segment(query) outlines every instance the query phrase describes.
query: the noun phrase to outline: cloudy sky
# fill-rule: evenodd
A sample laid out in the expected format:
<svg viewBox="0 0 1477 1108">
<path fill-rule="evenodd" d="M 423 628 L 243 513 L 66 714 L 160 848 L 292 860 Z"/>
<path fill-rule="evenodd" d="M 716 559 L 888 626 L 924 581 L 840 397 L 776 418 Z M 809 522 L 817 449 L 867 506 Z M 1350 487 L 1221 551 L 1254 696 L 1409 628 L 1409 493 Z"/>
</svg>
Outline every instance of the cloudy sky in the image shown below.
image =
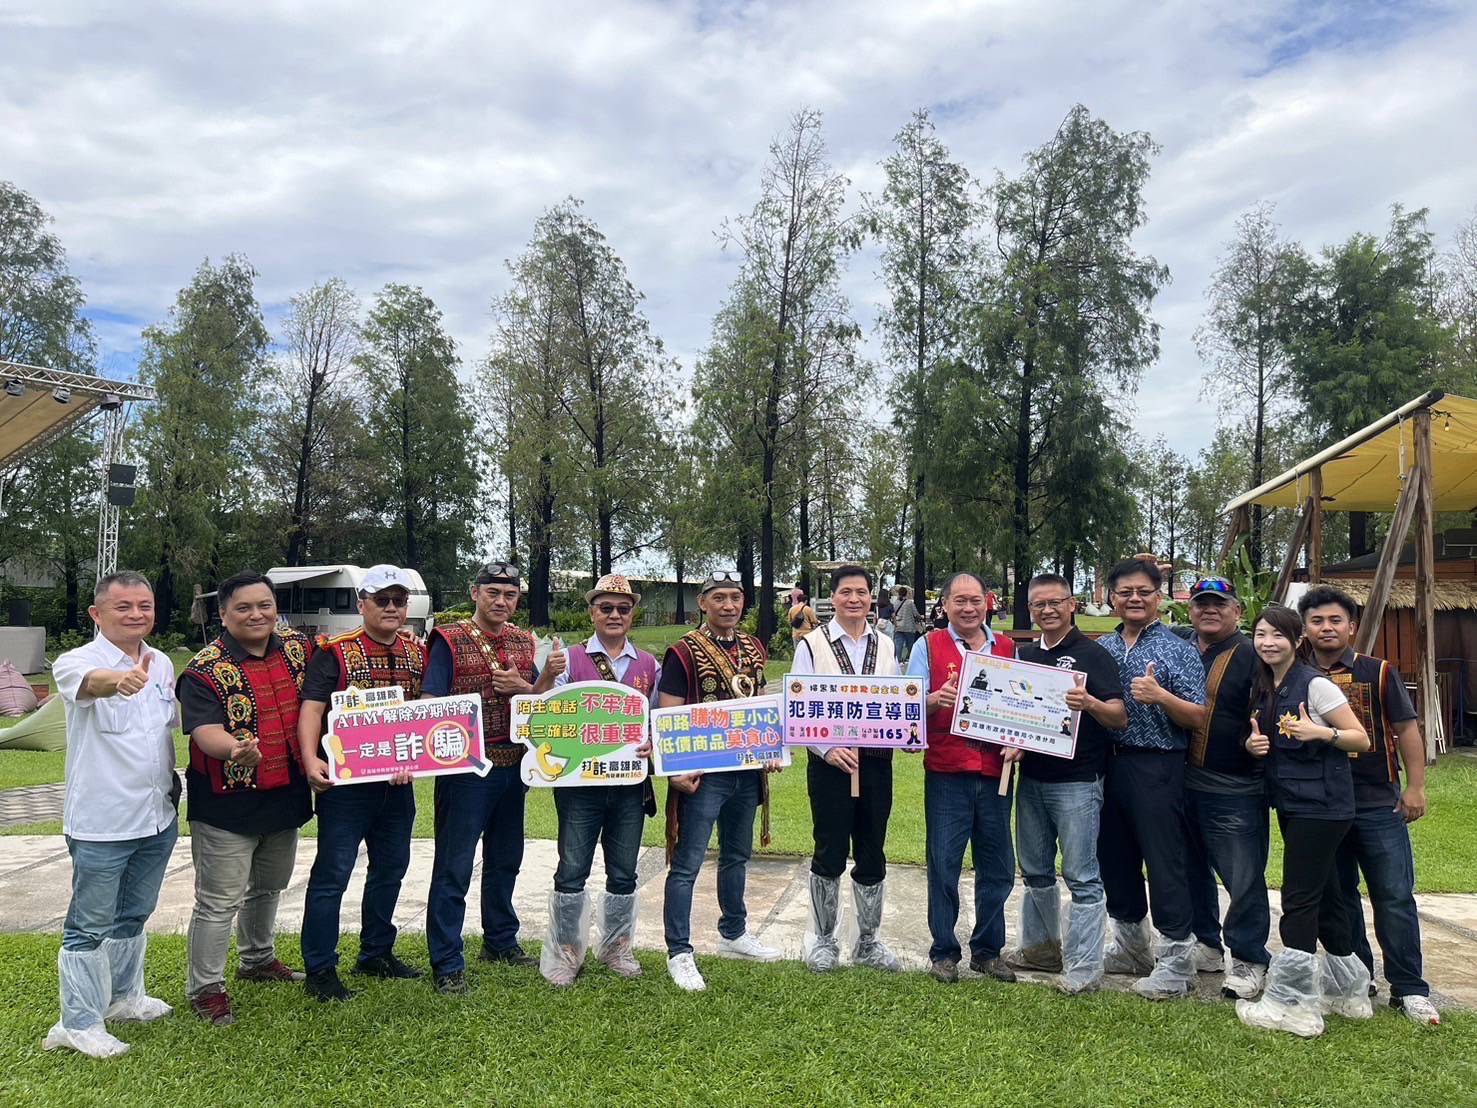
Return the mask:
<svg viewBox="0 0 1477 1108">
<path fill-rule="evenodd" d="M 367 296 L 388 280 L 420 284 L 440 304 L 468 362 L 486 353 L 490 300 L 506 287 L 504 261 L 522 248 L 539 213 L 568 194 L 578 196 L 626 261 L 657 331 L 689 370 L 737 264 L 713 235 L 722 220 L 751 207 L 768 142 L 802 104 L 822 109 L 834 162 L 853 180 L 853 198 L 876 189 L 892 137 L 914 107 L 928 106 L 954 156 L 986 180 L 1047 139 L 1072 103 L 1080 101 L 1119 130 L 1146 129 L 1163 146 L 1148 187 L 1149 222 L 1137 245 L 1169 266 L 1174 283 L 1155 302 L 1164 348 L 1127 420 L 1190 453 L 1207 443 L 1216 417 L 1198 401 L 1201 368 L 1191 342 L 1209 275 L 1238 214 L 1260 199 L 1273 201 L 1286 233 L 1314 247 L 1385 227 L 1391 202 L 1427 207 L 1443 241 L 1477 204 L 1477 3 L 1342 2 L 923 2 L 770 3 L 672 2 L 370 4 L 268 0 L 229 5 L 0 0 L 0 176 L 28 191 L 54 216 L 97 323 L 105 374 L 131 373 L 143 327 L 160 319 L 202 258 L 243 251 L 260 271 L 259 295 L 272 322 L 292 292 L 336 274 Z M 861 319 L 870 326 L 879 292 L 873 251 L 855 257 L 847 281 Z"/>
</svg>

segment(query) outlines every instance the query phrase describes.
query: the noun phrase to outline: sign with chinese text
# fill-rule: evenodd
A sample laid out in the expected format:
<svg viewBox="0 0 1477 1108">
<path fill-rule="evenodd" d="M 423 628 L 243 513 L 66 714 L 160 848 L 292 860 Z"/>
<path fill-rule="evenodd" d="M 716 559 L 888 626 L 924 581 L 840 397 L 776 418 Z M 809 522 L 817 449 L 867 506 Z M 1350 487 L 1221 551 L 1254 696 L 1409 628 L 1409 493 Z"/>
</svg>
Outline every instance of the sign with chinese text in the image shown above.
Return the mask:
<svg viewBox="0 0 1477 1108">
<path fill-rule="evenodd" d="M 921 680 L 913 676 L 887 677 L 871 675 L 790 675 L 785 677 L 784 742 L 790 745 L 889 747 L 922 750 L 927 746 L 924 718 L 925 689 Z"/>
<path fill-rule="evenodd" d="M 656 709 L 651 712 L 653 741 L 654 776 L 668 776 L 698 772 L 712 773 L 760 768 L 771 764 L 782 767 L 790 764 L 790 750 L 783 745 L 782 696 L 773 695 Z"/>
<path fill-rule="evenodd" d="M 623 684 L 604 681 L 584 681 L 559 686 L 547 693 L 512 697 L 512 739 L 529 747 L 519 769 L 524 782 L 531 787 L 552 788 L 639 783 L 647 778 L 647 759 L 634 753 L 647 739 L 648 697 Z"/>
<path fill-rule="evenodd" d="M 450 696 L 405 702 L 403 690 L 395 686 L 363 690 L 354 688 L 334 693 L 325 736 L 321 742 L 333 783 L 339 785 L 381 780 L 407 769 L 415 776 L 434 776 L 473 772 L 484 776 L 490 769 L 484 757 L 480 697 L 473 695 Z"/>
<path fill-rule="evenodd" d="M 983 653 L 965 653 L 951 731 L 962 737 L 1068 759 L 1074 755 L 1080 714 L 1066 707 L 1066 692 L 1086 679 L 1084 673 Z"/>
</svg>

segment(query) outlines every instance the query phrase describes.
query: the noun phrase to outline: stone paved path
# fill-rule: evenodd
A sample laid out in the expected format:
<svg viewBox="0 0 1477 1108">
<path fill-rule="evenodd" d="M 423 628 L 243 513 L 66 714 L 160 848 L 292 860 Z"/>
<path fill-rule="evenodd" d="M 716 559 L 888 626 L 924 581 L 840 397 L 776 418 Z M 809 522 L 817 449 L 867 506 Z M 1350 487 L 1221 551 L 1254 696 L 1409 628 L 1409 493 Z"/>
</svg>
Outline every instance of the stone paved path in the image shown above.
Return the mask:
<svg viewBox="0 0 1477 1108">
<path fill-rule="evenodd" d="M 0 931 L 60 932 L 69 896 L 71 863 L 61 836 L 0 836 Z M 1418 898 L 1422 919 L 1426 971 L 1438 1004 L 1477 1007 L 1477 895 L 1423 895 Z M 808 916 L 807 859 L 766 856 L 754 859 L 749 870 L 747 901 L 751 929 L 790 958 L 798 958 Z M 924 970 L 927 964 L 926 879 L 922 866 L 890 866 L 883 935 L 908 970 Z M 542 939 L 557 853 L 554 841 L 530 839 L 514 896 L 525 939 Z M 193 899 L 193 870 L 188 839 L 181 839 L 169 864 L 159 906 L 147 925 L 155 933 L 183 933 L 187 927 Z M 642 949 L 662 950 L 661 904 L 665 869 L 661 848 L 644 848 L 637 871 L 642 900 L 636 943 Z M 416 840 L 396 915 L 397 924 L 408 931 L 423 931 L 433 850 L 430 840 Z M 716 869 L 711 855 L 699 878 L 693 910 L 693 943 L 699 955 L 713 954 L 717 939 Z M 291 934 L 299 929 L 307 880 L 314 855 L 314 841 L 302 841 L 292 882 L 283 896 L 278 929 Z M 344 927 L 355 931 L 365 870 L 361 859 L 345 900 Z M 972 922 L 972 882 L 968 873 L 962 881 L 960 934 L 965 937 Z M 1012 943 L 1017 935 L 1021 890 L 1018 884 L 1007 907 L 1007 929 Z M 478 932 L 478 879 L 474 876 L 468 904 L 468 934 Z M 1218 997 L 1219 975 L 1201 975 L 1200 996 Z M 589 882 L 591 890 L 603 888 L 603 867 L 598 856 Z M 854 934 L 848 892 L 842 934 Z M 1127 988 L 1132 979 L 1110 980 L 1111 985 Z"/>
</svg>

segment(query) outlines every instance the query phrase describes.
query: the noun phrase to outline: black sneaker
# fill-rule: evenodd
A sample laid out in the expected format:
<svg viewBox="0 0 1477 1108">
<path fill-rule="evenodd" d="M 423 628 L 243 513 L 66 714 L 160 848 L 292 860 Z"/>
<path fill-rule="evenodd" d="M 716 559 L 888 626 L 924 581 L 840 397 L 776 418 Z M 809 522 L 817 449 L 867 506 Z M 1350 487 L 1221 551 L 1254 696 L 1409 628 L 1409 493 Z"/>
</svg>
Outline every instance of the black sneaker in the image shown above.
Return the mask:
<svg viewBox="0 0 1477 1108">
<path fill-rule="evenodd" d="M 536 961 L 531 957 L 516 943 L 512 946 L 501 950 L 493 950 L 484 943 L 479 956 L 480 961 L 492 963 L 510 964 L 516 966 L 531 966 L 536 965 Z"/>
<path fill-rule="evenodd" d="M 353 972 L 357 974 L 386 979 L 416 979 L 423 975 L 422 971 L 401 961 L 392 951 L 385 955 L 360 960 L 356 965 Z"/>
<path fill-rule="evenodd" d="M 970 962 L 970 969 L 975 972 L 1003 982 L 1011 983 L 1017 981 L 1017 975 L 1004 960 L 998 956 L 990 959 L 984 959 L 974 955 Z"/>
<path fill-rule="evenodd" d="M 469 985 L 463 971 L 454 971 L 449 973 L 434 975 L 434 988 L 440 995 L 463 995 L 469 993 Z"/>
<path fill-rule="evenodd" d="M 352 991 L 346 988 L 339 977 L 335 967 L 323 971 L 307 974 L 304 985 L 306 995 L 321 1002 L 340 1002 L 349 1000 L 356 994 Z"/>
</svg>

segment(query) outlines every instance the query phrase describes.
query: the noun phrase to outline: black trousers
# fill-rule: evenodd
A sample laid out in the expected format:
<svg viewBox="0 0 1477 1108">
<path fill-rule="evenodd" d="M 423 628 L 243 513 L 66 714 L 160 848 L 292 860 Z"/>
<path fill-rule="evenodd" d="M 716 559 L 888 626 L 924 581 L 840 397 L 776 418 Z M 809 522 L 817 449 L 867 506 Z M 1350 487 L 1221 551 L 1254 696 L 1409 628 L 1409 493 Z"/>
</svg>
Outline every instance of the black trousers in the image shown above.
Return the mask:
<svg viewBox="0 0 1477 1108">
<path fill-rule="evenodd" d="M 884 880 L 886 873 L 884 846 L 893 797 L 893 770 L 891 757 L 870 755 L 863 751 L 859 758 L 860 796 L 851 797 L 851 775 L 825 762 L 819 754 L 807 750 L 807 782 L 813 821 L 815 847 L 811 870 L 817 876 L 834 879 L 844 874 L 849 853 L 854 853 L 853 879 L 862 886 L 873 886 Z"/>
<path fill-rule="evenodd" d="M 1117 747 L 1108 761 L 1098 843 L 1098 856 L 1109 916 L 1128 923 L 1137 923 L 1151 913 L 1154 927 L 1168 939 L 1183 940 L 1191 935 L 1192 907 L 1188 884 L 1186 831 L 1183 790 L 1184 752 L 1139 750 Z M 1147 897 L 1143 870 L 1147 869 Z"/>
<path fill-rule="evenodd" d="M 1338 849 L 1352 825 L 1352 820 L 1325 820 L 1279 814 L 1278 820 L 1284 842 L 1280 935 L 1284 947 L 1314 954 L 1320 939 L 1328 955 L 1344 956 L 1353 953 L 1354 925 L 1340 886 L 1336 863 Z"/>
</svg>

